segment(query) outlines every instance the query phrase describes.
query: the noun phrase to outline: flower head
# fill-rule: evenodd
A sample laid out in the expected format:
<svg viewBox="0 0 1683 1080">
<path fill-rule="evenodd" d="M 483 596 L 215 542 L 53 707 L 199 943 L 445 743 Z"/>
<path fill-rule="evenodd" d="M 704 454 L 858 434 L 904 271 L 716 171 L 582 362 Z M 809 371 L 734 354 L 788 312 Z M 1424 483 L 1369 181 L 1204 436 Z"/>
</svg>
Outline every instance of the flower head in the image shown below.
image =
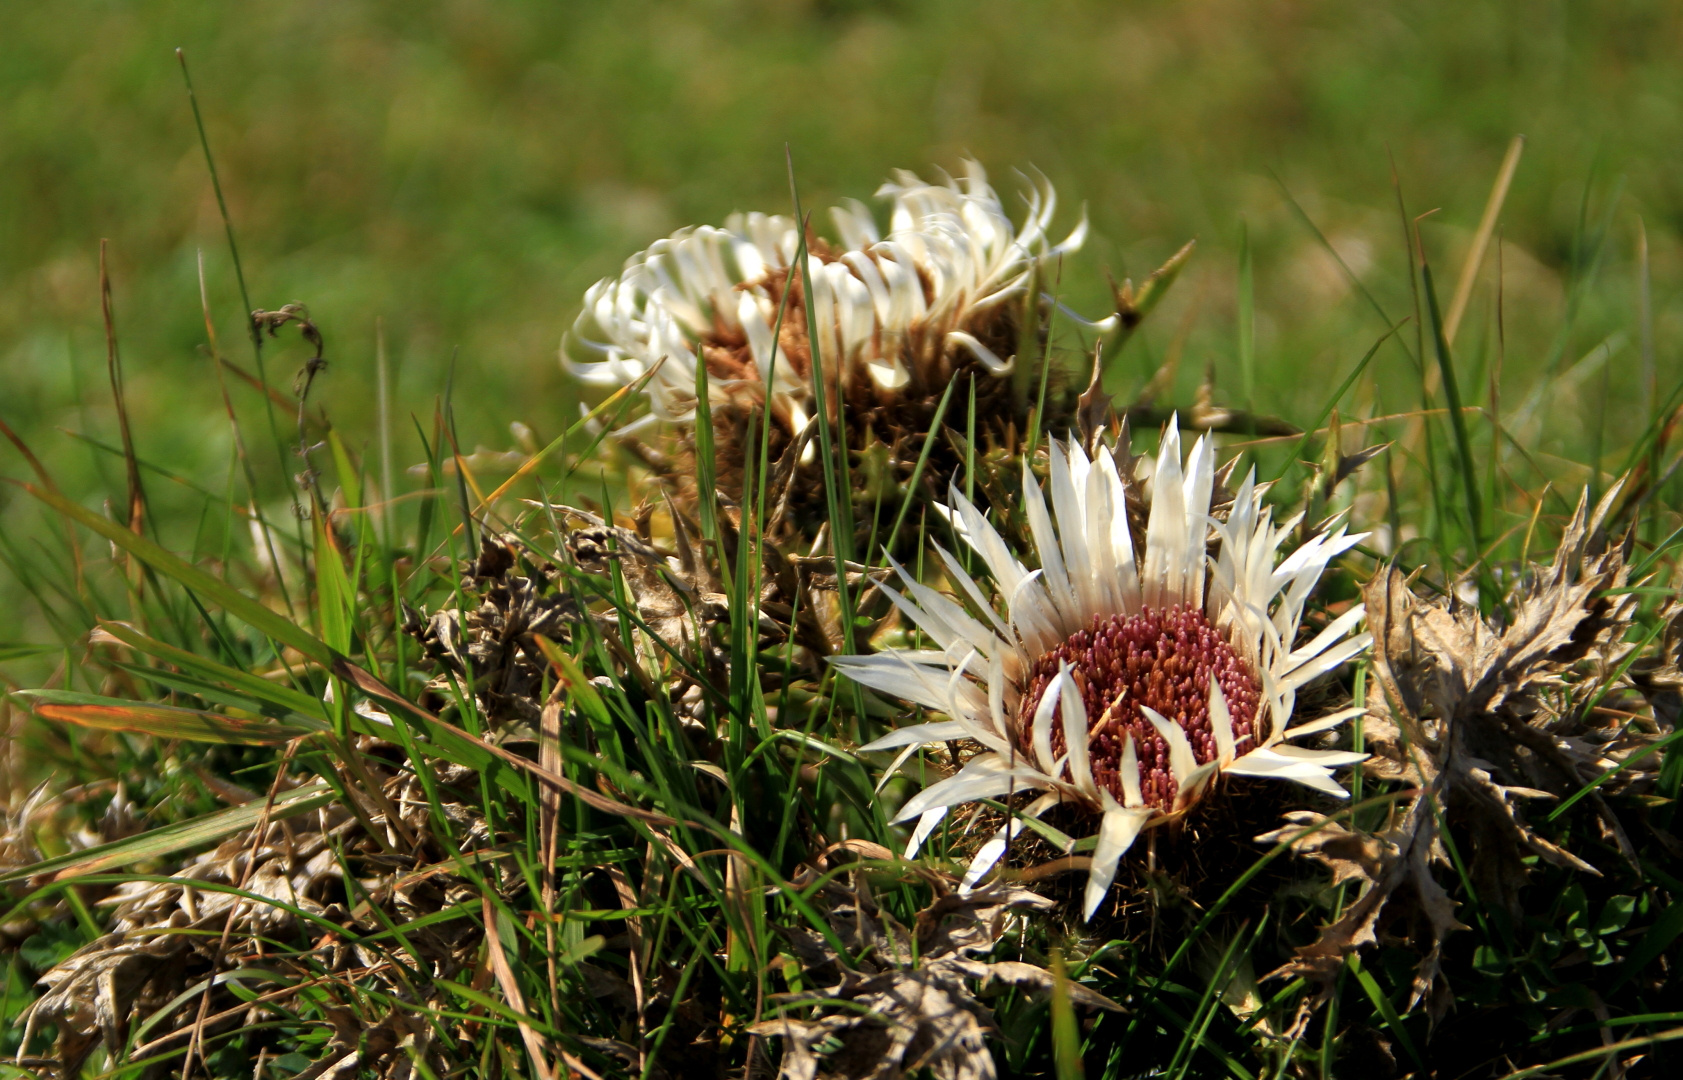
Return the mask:
<svg viewBox="0 0 1683 1080">
<path fill-rule="evenodd" d="M 1063 242 L 1053 245 L 1046 234 L 1056 208 L 1056 193 L 1043 179 L 1029 197 L 1027 215 L 1014 226 L 979 163 L 966 162 L 963 176 L 928 184 L 910 172 L 899 172 L 876 193 L 891 200 L 890 228 L 884 237 L 868 209 L 855 201 L 831 211 L 842 246 L 812 242 L 809 263 L 816 326 L 809 335 L 800 274 L 793 275 L 794 293 L 784 296 L 800 243 L 793 218 L 756 213 L 732 215 L 723 227 L 688 227 L 631 258 L 621 276 L 592 285 L 562 353 L 569 370 L 587 384 L 619 387 L 653 372 L 646 387 L 653 418 L 681 422 L 694 418 L 697 364 L 706 364 L 713 407 L 770 405 L 770 413 L 788 436 L 798 435 L 813 414 L 812 341 L 816 338 L 832 410 L 839 397 L 862 409 L 908 394 L 938 393 L 960 368 L 975 367 L 995 377 L 1009 373 L 1016 333 L 1014 299 L 1022 297 L 1038 264 L 1080 247 L 1086 233 L 1085 218 Z M 773 342 L 781 306 L 781 333 Z"/>
<path fill-rule="evenodd" d="M 1306 643 L 1293 648 L 1306 600 L 1328 563 L 1366 534 L 1320 533 L 1275 564 L 1280 548 L 1298 521 L 1276 526 L 1251 473 L 1220 520 L 1213 516 L 1214 447 L 1202 436 L 1183 465 L 1178 428 L 1171 420 L 1156 459 L 1143 543 L 1136 543 L 1129 517 L 1130 485 L 1102 442 L 1091 459 L 1077 442 L 1050 443 L 1050 507 L 1025 461 L 1022 498 L 1040 567 L 1030 571 L 979 510 L 954 489 L 944 514 L 989 570 L 999 595 L 995 606 L 954 556 L 936 546 L 947 575 L 986 616 L 978 621 L 964 606 L 914 579 L 896 563 L 906 593 L 889 590 L 890 599 L 938 648 L 832 660 L 856 681 L 945 714 L 949 719 L 901 729 L 863 748 L 872 751 L 970 738 L 984 748 L 956 773 L 908 799 L 896 820 L 917 819 L 908 858 L 954 804 L 1032 790 L 1040 793 L 1021 813 L 1032 818 L 1062 803 L 1080 804 L 1102 815 L 1083 906 L 1089 919 L 1108 891 L 1120 859 L 1141 831 L 1181 818 L 1227 773 L 1290 780 L 1345 797 L 1331 771 L 1365 755 L 1294 747 L 1285 739 L 1330 728 L 1360 711 L 1350 710 L 1295 727 L 1289 726 L 1298 689 L 1367 648 L 1370 635 L 1350 635 L 1364 615 L 1359 605 L 1340 615 Z M 975 856 L 964 882 L 973 885 L 1004 853 L 1008 832 L 1004 828 Z"/>
</svg>

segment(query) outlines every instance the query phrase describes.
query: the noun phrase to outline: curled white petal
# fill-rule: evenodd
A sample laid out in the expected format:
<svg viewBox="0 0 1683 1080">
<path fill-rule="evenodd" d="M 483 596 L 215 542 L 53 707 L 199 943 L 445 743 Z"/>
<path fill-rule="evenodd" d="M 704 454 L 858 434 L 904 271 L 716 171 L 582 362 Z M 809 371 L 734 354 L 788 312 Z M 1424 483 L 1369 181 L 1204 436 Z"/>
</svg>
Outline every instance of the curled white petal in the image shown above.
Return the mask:
<svg viewBox="0 0 1683 1080">
<path fill-rule="evenodd" d="M 1119 861 L 1131 846 L 1152 815 L 1148 810 L 1127 808 L 1117 805 L 1107 792 L 1104 796 L 1105 806 L 1084 892 L 1083 903 L 1083 919 L 1090 920 L 1101 904 L 1114 881 Z"/>
<path fill-rule="evenodd" d="M 1184 784 L 1186 780 L 1198 767 L 1193 750 L 1184 730 L 1177 724 L 1164 717 L 1154 709 L 1141 705 L 1140 711 L 1166 743 L 1169 750 L 1171 772 L 1178 785 Z"/>
<path fill-rule="evenodd" d="M 1058 798 L 1054 795 L 1041 797 L 1028 805 L 1021 813 L 1021 817 L 1013 817 L 1007 825 L 999 829 L 978 851 L 967 868 L 959 888 L 960 895 L 967 895 L 1007 851 L 1010 841 L 1016 837 L 1024 826 L 1023 818 L 1037 817 L 1046 810 L 1058 803 Z"/>
<path fill-rule="evenodd" d="M 1222 690 L 1216 678 L 1212 674 L 1208 708 L 1214 741 L 1217 748 L 1219 765 L 1225 768 L 1235 759 L 1236 742 L 1229 710 Z"/>
<path fill-rule="evenodd" d="M 1090 798 L 1097 799 L 1098 791 L 1093 778 L 1088 751 L 1087 715 L 1081 695 L 1072 679 L 1066 676 L 1061 680 L 1060 709 L 1064 729 L 1071 780 L 1077 788 Z"/>
<path fill-rule="evenodd" d="M 1365 760 L 1367 755 L 1347 752 L 1316 752 L 1283 745 L 1256 749 L 1235 761 L 1225 771 L 1232 774 L 1296 781 L 1339 798 L 1348 798 L 1349 793 L 1333 779 L 1332 768 Z"/>
<path fill-rule="evenodd" d="M 1014 367 L 1010 360 L 1002 360 L 990 349 L 972 334 L 962 331 L 950 331 L 947 335 L 948 342 L 961 346 L 970 352 L 973 357 L 982 364 L 991 375 L 1002 376 L 1010 373 Z"/>
<path fill-rule="evenodd" d="M 1038 770 L 1024 767 L 1010 768 L 996 754 L 989 753 L 973 758 L 958 773 L 927 788 L 907 801 L 894 818 L 896 822 L 918 817 L 930 809 L 995 797 L 1014 791 L 1053 786 L 1055 782 Z"/>
<path fill-rule="evenodd" d="M 904 856 L 908 860 L 914 858 L 928 837 L 946 816 L 948 808 L 943 806 L 929 810 L 922 814 L 909 839 Z"/>
<path fill-rule="evenodd" d="M 1282 734 L 1282 739 L 1290 739 L 1331 729 L 1367 712 L 1366 706 L 1356 706 L 1286 729 Z"/>
<path fill-rule="evenodd" d="M 969 725 L 956 721 L 944 721 L 897 729 L 859 748 L 861 752 L 878 751 L 906 746 L 919 746 L 968 737 Z"/>
</svg>

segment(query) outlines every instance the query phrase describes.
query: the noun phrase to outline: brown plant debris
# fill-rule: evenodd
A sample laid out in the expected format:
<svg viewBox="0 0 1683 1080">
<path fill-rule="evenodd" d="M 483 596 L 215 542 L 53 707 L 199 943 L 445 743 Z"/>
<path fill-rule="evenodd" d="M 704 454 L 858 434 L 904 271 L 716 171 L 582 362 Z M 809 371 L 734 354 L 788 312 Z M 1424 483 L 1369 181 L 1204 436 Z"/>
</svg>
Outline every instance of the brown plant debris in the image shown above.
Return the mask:
<svg viewBox="0 0 1683 1080">
<path fill-rule="evenodd" d="M 718 507 L 718 540 L 704 540 L 701 525 L 670 498 L 634 507 L 627 524 L 611 523 L 594 510 L 558 504 L 533 503 L 554 526 L 537 539 L 485 534 L 478 557 L 462 565 L 461 603 L 452 598 L 431 614 L 409 609 L 404 629 L 421 644 L 433 671 L 421 703 L 432 709 L 446 708 L 471 683 L 480 715 L 491 722 L 497 741 L 532 740 L 541 722 L 546 674 L 552 671 L 539 640 L 570 641 L 587 620 L 633 679 L 661 682 L 687 721 L 701 721 L 710 691 L 729 693 L 730 603 L 724 572 L 738 565 L 742 508 L 727 502 Z M 816 676 L 822 657 L 840 648 L 844 636 L 837 605 L 835 561 L 830 556 L 791 556 L 770 541 L 753 545 L 760 580 L 753 626 L 762 655 L 784 654 L 792 636 L 797 648 L 788 654 L 796 672 Z M 849 563 L 849 591 L 857 609 L 880 610 L 888 607 L 872 588 L 888 571 Z M 764 685 L 775 687 L 788 677 L 767 671 Z M 624 608 L 613 598 L 622 589 Z"/>
<path fill-rule="evenodd" d="M 891 1080 L 928 1073 L 943 1080 L 990 1080 L 998 1074 L 984 1039 L 993 1026 L 992 1012 L 976 997 L 997 983 L 1049 995 L 1055 982 L 1052 972 L 1023 961 L 984 959 L 1000 941 L 1013 912 L 1051 910 L 1055 903 L 1020 887 L 1000 886 L 963 896 L 946 892 L 918 915 L 912 928 L 904 927 L 875 905 L 857 874 L 854 888 L 831 882 L 821 893 L 829 936 L 802 927 L 785 931 L 792 954 L 784 971 L 796 971 L 802 989 L 770 998 L 785 1014 L 751 1027 L 753 1034 L 782 1040 L 781 1080 Z M 1121 1012 L 1121 1005 L 1074 981 L 1065 984 L 1075 1004 Z M 840 942 L 853 964 L 837 952 L 832 942 Z M 814 1010 L 807 1020 L 798 1017 L 808 1006 Z"/>
<path fill-rule="evenodd" d="M 1566 529 L 1551 567 L 1533 567 L 1502 605 L 1507 617 L 1489 621 L 1453 593 L 1446 599 L 1422 598 L 1395 567 L 1384 569 L 1365 588 L 1379 694 L 1371 695 L 1364 731 L 1370 777 L 1407 785 L 1384 827 L 1368 831 L 1309 812 L 1287 814 L 1290 825 L 1257 839 L 1292 842 L 1299 853 L 1332 867 L 1335 882 L 1358 882 L 1362 891 L 1338 919 L 1279 973 L 1329 981 L 1346 954 L 1377 941 L 1380 927 L 1407 914 L 1424 947 L 1409 1007 L 1437 987 L 1430 1002 L 1434 1018 L 1448 1007 L 1440 972 L 1442 940 L 1463 925 L 1436 874 L 1451 865 L 1445 828 L 1453 832 L 1478 901 L 1518 914 L 1527 856 L 1593 875 L 1597 867 L 1543 834 L 1527 814 L 1527 804 L 1551 805 L 1596 784 L 1582 799 L 1594 815 L 1600 840 L 1634 863 L 1632 843 L 1604 795 L 1641 792 L 1654 783 L 1658 756 L 1631 759 L 1675 724 L 1675 713 L 1662 707 L 1677 686 L 1676 668 L 1661 657 L 1622 676 L 1634 646 L 1624 640 L 1638 603 L 1628 586 L 1631 540 L 1610 544 L 1601 529 L 1617 488 L 1591 511 L 1586 493 Z M 1633 686 L 1657 702 L 1650 718 L 1599 703 L 1642 704 L 1634 695 L 1614 696 Z"/>
<path fill-rule="evenodd" d="M 423 1013 L 446 1006 L 424 989 L 437 979 L 470 979 L 484 946 L 480 924 L 471 918 L 435 918 L 453 907 L 477 911 L 484 897 L 459 871 L 466 856 L 488 886 L 509 894 L 524 887 L 475 808 L 478 773 L 455 765 L 439 771 L 434 781 L 459 848 L 452 852 L 431 838 L 427 793 L 412 769 L 399 766 L 401 748 L 364 737 L 358 746 L 364 775 L 374 780 L 353 808 L 337 805 L 236 834 L 166 877 L 125 881 L 99 902 L 112 910 L 107 932 L 40 976 L 41 995 L 21 1017 L 26 1027 L 21 1054 L 44 1024 L 57 1028 L 56 1059 L 48 1071 L 61 1080 L 76 1076 L 89 1055 L 102 1042 L 114 1062 L 121 1058 L 135 1017 L 145 1020 L 144 1041 L 128 1050 L 127 1061 L 197 1049 L 205 1038 L 270 1019 L 293 998 L 308 991 L 342 997 L 336 989 L 358 983 L 392 1004 L 380 1018 L 355 1017 L 347 1005 L 327 1008 L 335 1033 L 323 1056 L 299 1076 L 354 1076 L 367 1069 L 388 1080 L 411 1080 L 420 1061 L 424 1074 L 443 1075 L 446 1069 Z M 361 944 L 358 940 L 404 924 L 407 949 Z M 246 990 L 243 1001 L 230 992 L 236 982 Z M 348 895 L 364 899 L 347 907 Z"/>
<path fill-rule="evenodd" d="M 442 609 L 428 617 L 410 609 L 405 628 L 421 645 L 438 670 L 427 686 L 434 706 L 450 700 L 453 684 L 460 685 L 470 670 L 483 714 L 496 720 L 515 718 L 534 725 L 539 721 L 541 688 L 548 665 L 536 643 L 538 636 L 563 637 L 580 615 L 571 598 L 553 589 L 556 567 L 539 558 L 520 564 L 523 547 L 514 536 L 484 536 L 478 558 L 463 566 L 463 594 L 478 603 Z"/>
</svg>

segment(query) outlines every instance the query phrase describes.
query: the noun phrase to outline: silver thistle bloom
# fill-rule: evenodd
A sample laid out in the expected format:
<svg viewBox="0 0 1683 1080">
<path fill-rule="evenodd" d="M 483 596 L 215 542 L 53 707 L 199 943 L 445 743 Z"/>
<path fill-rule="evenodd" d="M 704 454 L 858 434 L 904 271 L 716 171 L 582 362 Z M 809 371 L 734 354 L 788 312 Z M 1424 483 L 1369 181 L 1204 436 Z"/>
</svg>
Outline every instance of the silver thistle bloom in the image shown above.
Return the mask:
<svg viewBox="0 0 1683 1080">
<path fill-rule="evenodd" d="M 1155 463 L 1146 535 L 1137 553 L 1126 510 L 1127 489 L 1112 452 L 1101 444 L 1091 459 L 1077 442 L 1050 441 L 1050 507 L 1025 461 L 1022 496 L 1040 567 L 1029 571 L 980 511 L 953 488 L 943 514 L 986 566 L 999 593 L 995 606 L 954 556 L 936 546 L 946 574 L 987 617 L 978 621 L 959 603 L 916 581 L 895 563 L 906 592 L 886 591 L 899 610 L 938 647 L 832 659 L 849 678 L 949 717 L 898 730 L 862 748 L 868 751 L 904 748 L 892 771 L 919 746 L 969 738 L 985 748 L 955 773 L 908 799 L 895 820 L 918 819 L 906 854 L 910 858 L 952 806 L 1032 790 L 1040 794 L 1020 812 L 1033 818 L 1062 803 L 1076 803 L 1102 815 L 1083 903 L 1089 919 L 1106 896 L 1121 858 L 1142 831 L 1181 818 L 1226 774 L 1287 779 L 1344 798 L 1331 770 L 1363 760 L 1364 754 L 1299 748 L 1285 740 L 1336 726 L 1362 710 L 1350 710 L 1290 727 L 1297 690 L 1368 648 L 1370 634 L 1351 635 L 1365 615 L 1360 605 L 1342 614 L 1306 643 L 1293 649 L 1306 599 L 1330 561 L 1366 536 L 1338 530 L 1317 535 L 1275 564 L 1296 519 L 1275 527 L 1252 472 L 1240 486 L 1223 521 L 1209 515 L 1215 474 L 1213 444 L 1201 436 L 1184 465 L 1177 425 L 1170 421 Z M 972 887 L 1004 855 L 1008 829 L 1002 829 L 974 857 L 963 884 Z"/>
<path fill-rule="evenodd" d="M 831 211 L 842 248 L 814 242 L 809 258 L 818 344 L 833 409 L 837 391 L 888 400 L 903 392 L 944 386 L 958 368 L 973 362 L 994 376 L 1008 374 L 1015 330 L 1012 302 L 1026 291 L 1038 265 L 1079 248 L 1086 234 L 1086 217 L 1056 245 L 1046 235 L 1056 209 L 1056 193 L 1042 177 L 1030 192 L 1025 220 L 1014 226 L 979 163 L 966 161 L 962 177 L 930 183 L 902 170 L 876 192 L 892 202 L 886 237 L 867 208 L 853 200 Z M 646 388 L 652 419 L 683 422 L 694 418 L 696 365 L 706 363 L 715 406 L 770 403 L 770 412 L 789 434 L 798 434 L 813 414 L 810 347 L 802 295 L 788 297 L 779 341 L 772 340 L 787 275 L 800 243 L 792 217 L 739 212 L 719 227 L 687 227 L 629 259 L 621 276 L 593 284 L 561 353 L 568 369 L 586 384 L 619 388 L 653 371 Z"/>
</svg>

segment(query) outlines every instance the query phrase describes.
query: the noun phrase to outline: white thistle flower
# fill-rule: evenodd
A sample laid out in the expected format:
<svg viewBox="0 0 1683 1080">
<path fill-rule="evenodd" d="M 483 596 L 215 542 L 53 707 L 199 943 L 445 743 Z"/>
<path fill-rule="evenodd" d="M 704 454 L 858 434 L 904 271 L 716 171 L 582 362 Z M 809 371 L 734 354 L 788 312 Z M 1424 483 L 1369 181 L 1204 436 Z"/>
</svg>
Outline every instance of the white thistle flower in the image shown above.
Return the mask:
<svg viewBox="0 0 1683 1080">
<path fill-rule="evenodd" d="M 1077 442 L 1050 442 L 1050 509 L 1025 461 L 1022 496 L 1041 568 L 1029 571 L 979 510 L 953 488 L 950 508 L 939 508 L 986 566 L 1000 595 L 996 608 L 955 558 L 935 545 L 948 576 L 987 617 L 978 621 L 962 605 L 913 579 L 896 563 L 906 594 L 884 588 L 895 605 L 939 648 L 832 659 L 849 678 L 945 715 L 945 720 L 900 729 L 866 746 L 867 751 L 903 748 L 900 763 L 919 746 L 969 738 L 986 748 L 958 771 L 907 800 L 895 820 L 918 819 L 906 856 L 911 858 L 951 806 L 1033 789 L 1041 794 L 1021 812 L 1030 818 L 1070 801 L 1102 814 L 1084 899 L 1084 916 L 1090 918 L 1110 889 L 1119 861 L 1142 831 L 1184 816 L 1224 773 L 1290 780 L 1345 798 L 1331 770 L 1361 761 L 1365 754 L 1297 748 L 1285 739 L 1330 728 L 1362 712 L 1356 708 L 1290 728 L 1297 690 L 1365 650 L 1372 635 L 1349 636 L 1365 615 L 1360 605 L 1338 616 L 1308 643 L 1293 648 L 1306 599 L 1329 562 L 1367 535 L 1318 534 L 1275 565 L 1280 546 L 1299 521 L 1275 526 L 1251 471 L 1222 522 L 1210 517 L 1215 452 L 1208 436 L 1199 438 L 1183 468 L 1177 423 L 1170 421 L 1156 461 L 1143 555 L 1138 556 L 1127 518 L 1124 480 L 1108 447 L 1090 459 Z M 975 855 L 963 882 L 969 889 L 1004 855 L 1007 836 L 1003 829 Z M 1217 554 L 1205 554 L 1213 532 Z"/>
<path fill-rule="evenodd" d="M 1047 232 L 1056 208 L 1056 193 L 1043 178 L 1031 192 L 1023 224 L 1014 226 L 978 163 L 967 160 L 962 178 L 930 183 L 901 170 L 876 193 L 892 200 L 889 234 L 882 236 L 869 210 L 855 200 L 831 211 L 843 250 L 816 244 L 809 257 L 818 342 L 833 409 L 837 386 L 849 397 L 868 392 L 883 401 L 903 392 L 939 391 L 958 369 L 973 362 L 996 377 L 1009 372 L 1015 329 L 1011 302 L 1026 290 L 1037 265 L 1079 248 L 1086 234 L 1086 218 L 1059 244 L 1050 243 Z M 790 217 L 754 213 L 732 215 L 723 227 L 687 227 L 629 259 L 621 276 L 593 284 L 561 353 L 568 369 L 586 384 L 619 388 L 654 370 L 647 387 L 652 417 L 673 422 L 694 418 L 696 364 L 706 362 L 714 406 L 763 403 L 769 386 L 772 414 L 790 434 L 798 434 L 812 415 L 811 364 L 799 279 L 784 312 L 781 340 L 772 340 L 785 281 L 800 241 Z"/>
</svg>

